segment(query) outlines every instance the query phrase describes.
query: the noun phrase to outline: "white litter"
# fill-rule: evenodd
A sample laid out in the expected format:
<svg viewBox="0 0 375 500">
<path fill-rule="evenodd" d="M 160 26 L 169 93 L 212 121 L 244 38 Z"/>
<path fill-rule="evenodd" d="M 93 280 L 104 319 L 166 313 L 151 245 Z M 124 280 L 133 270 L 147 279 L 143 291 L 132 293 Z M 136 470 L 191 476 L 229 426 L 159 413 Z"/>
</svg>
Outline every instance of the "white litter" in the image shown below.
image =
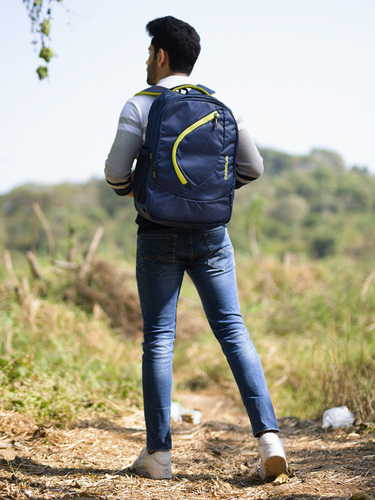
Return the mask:
<svg viewBox="0 0 375 500">
<path fill-rule="evenodd" d="M 355 418 L 352 412 L 345 406 L 340 406 L 342 407 L 337 407 L 326 410 L 323 414 L 323 419 L 322 428 L 326 429 L 333 428 L 331 429 L 345 428 L 349 428 L 353 425 Z"/>
<path fill-rule="evenodd" d="M 184 408 L 180 403 L 176 402 L 171 402 L 171 417 L 175 422 L 179 422 L 184 421 L 195 425 L 200 424 L 201 418 L 201 412 L 197 410 L 192 410 Z"/>
</svg>

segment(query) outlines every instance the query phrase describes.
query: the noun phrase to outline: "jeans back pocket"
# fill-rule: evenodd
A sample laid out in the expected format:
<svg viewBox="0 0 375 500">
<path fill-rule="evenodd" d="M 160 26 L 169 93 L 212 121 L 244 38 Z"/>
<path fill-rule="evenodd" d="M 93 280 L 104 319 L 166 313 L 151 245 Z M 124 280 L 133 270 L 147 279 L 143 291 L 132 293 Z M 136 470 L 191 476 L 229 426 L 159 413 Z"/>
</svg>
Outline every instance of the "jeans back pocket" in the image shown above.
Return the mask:
<svg viewBox="0 0 375 500">
<path fill-rule="evenodd" d="M 175 266 L 175 255 L 178 235 L 174 234 L 165 234 L 143 233 L 138 235 L 137 248 L 137 267 L 141 272 L 154 277 L 161 277 L 169 272 Z"/>
<path fill-rule="evenodd" d="M 204 234 L 205 241 L 210 251 L 208 258 L 208 265 L 216 269 L 227 271 L 233 269 L 235 266 L 233 247 L 226 228 L 222 226 L 221 228 L 212 230 Z"/>
</svg>

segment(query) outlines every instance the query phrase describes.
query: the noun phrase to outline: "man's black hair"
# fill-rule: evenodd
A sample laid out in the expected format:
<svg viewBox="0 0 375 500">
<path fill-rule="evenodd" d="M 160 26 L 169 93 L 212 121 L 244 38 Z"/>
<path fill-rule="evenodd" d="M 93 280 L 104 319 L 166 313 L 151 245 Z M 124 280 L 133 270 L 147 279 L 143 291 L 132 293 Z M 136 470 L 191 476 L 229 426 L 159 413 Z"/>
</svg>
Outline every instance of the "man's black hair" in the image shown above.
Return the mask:
<svg viewBox="0 0 375 500">
<path fill-rule="evenodd" d="M 152 38 L 151 43 L 155 50 L 155 59 L 160 48 L 168 52 L 170 67 L 172 71 L 180 73 L 190 74 L 199 55 L 200 51 L 200 37 L 194 28 L 187 23 L 171 16 L 166 16 L 149 22 L 146 27 L 147 32 Z"/>
</svg>

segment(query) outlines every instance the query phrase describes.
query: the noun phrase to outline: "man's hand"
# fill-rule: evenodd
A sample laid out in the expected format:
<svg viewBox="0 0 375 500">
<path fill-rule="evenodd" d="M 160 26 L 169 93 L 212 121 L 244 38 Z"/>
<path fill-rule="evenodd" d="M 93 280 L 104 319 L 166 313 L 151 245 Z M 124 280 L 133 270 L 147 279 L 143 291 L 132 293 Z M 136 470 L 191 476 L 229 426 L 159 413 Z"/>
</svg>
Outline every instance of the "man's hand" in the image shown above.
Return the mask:
<svg viewBox="0 0 375 500">
<path fill-rule="evenodd" d="M 133 185 L 134 177 L 134 170 L 132 170 L 131 173 L 131 181 Z M 132 188 L 128 195 L 130 197 L 134 198 L 133 192 L 133 188 Z"/>
</svg>

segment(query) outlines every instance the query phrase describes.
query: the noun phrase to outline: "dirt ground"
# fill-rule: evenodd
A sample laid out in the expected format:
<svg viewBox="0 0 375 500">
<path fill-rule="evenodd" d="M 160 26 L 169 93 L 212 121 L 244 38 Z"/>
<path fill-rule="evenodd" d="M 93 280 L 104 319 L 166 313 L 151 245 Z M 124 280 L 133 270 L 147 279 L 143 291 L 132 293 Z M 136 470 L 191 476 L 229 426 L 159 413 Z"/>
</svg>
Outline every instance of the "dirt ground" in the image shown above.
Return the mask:
<svg viewBox="0 0 375 500">
<path fill-rule="evenodd" d="M 279 419 L 281 435 L 286 447 L 290 471 L 271 482 L 262 482 L 257 475 L 257 462 L 256 440 L 250 436 L 249 424 L 244 414 L 229 401 L 211 394 L 178 394 L 179 399 L 186 408 L 199 409 L 202 414 L 201 424 L 195 425 L 187 422 L 173 423 L 173 479 L 169 481 L 154 481 L 136 476 L 127 470 L 144 444 L 145 435 L 142 411 L 129 409 L 127 416 L 117 421 L 82 421 L 67 430 L 51 426 L 41 428 L 25 416 L 15 413 L 0 413 L 0 498 L 17 499 L 154 499 L 235 499 L 239 498 L 258 499 L 282 499 L 291 498 L 320 500 L 324 498 L 365 500 L 375 496 L 375 435 L 368 432 L 364 426 L 357 425 L 349 430 L 323 431 L 319 423 L 310 421 L 302 422 L 293 417 Z"/>
</svg>

